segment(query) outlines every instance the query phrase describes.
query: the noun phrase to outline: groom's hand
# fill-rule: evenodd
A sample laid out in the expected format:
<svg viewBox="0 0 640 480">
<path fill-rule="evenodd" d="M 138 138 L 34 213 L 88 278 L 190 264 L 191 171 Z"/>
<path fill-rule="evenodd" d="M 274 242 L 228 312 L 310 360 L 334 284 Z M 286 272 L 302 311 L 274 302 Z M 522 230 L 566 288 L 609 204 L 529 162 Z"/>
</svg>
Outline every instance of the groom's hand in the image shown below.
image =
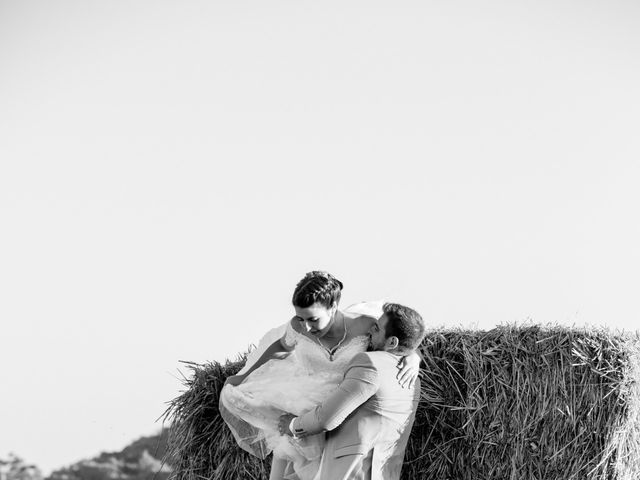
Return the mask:
<svg viewBox="0 0 640 480">
<path fill-rule="evenodd" d="M 279 420 L 279 424 L 278 428 L 281 435 L 285 435 L 294 436 L 289 427 L 292 419 L 296 417 L 295 415 L 287 413 L 280 416 Z"/>
</svg>

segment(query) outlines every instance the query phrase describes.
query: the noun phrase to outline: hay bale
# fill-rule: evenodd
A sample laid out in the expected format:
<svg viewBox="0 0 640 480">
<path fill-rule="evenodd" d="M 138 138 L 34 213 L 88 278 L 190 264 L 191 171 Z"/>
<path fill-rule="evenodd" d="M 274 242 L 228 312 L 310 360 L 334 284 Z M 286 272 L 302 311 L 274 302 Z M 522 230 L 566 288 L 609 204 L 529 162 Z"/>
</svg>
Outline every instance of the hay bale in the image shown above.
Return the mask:
<svg viewBox="0 0 640 480">
<path fill-rule="evenodd" d="M 426 363 L 422 378 L 422 398 L 406 453 L 402 479 L 527 480 L 637 480 L 640 476 L 640 337 L 636 334 L 623 334 L 606 331 L 532 326 L 502 326 L 490 331 L 436 330 L 428 334 L 420 348 Z M 191 365 L 193 376 L 185 380 L 187 390 L 170 404 L 165 418 L 173 424 L 169 448 L 176 480 L 216 479 L 220 478 L 268 479 L 269 464 L 247 454 L 237 446 L 217 411 L 218 395 L 226 377 L 238 371 L 244 363 L 244 358 L 234 362 Z"/>
<path fill-rule="evenodd" d="M 271 457 L 264 461 L 260 460 L 239 448 L 235 440 L 220 415 L 218 404 L 219 395 L 227 377 L 236 374 L 245 364 L 246 354 L 235 361 L 227 361 L 223 364 L 216 362 L 201 365 L 190 362 L 184 362 L 193 375 L 183 377 L 183 382 L 186 388 L 180 396 L 169 402 L 169 406 L 163 417 L 170 425 L 170 433 L 167 454 L 164 460 L 174 468 L 172 480 L 191 480 L 268 479 L 271 462 Z"/>
</svg>

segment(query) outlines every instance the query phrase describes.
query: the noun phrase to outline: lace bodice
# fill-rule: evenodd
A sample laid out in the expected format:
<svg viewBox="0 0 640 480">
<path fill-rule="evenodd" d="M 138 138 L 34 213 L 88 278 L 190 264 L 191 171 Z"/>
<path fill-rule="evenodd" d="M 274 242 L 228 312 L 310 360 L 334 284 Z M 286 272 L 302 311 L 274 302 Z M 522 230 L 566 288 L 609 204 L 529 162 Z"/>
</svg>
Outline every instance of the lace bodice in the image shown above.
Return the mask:
<svg viewBox="0 0 640 480">
<path fill-rule="evenodd" d="M 290 346 L 295 346 L 294 355 L 296 355 L 299 365 L 311 375 L 317 374 L 322 375 L 336 376 L 342 378 L 351 359 L 357 354 L 366 351 L 369 342 L 368 335 L 360 335 L 352 338 L 337 348 L 331 359 L 329 353 L 316 341 L 294 330 L 292 326 L 288 325 L 285 336 L 285 342 Z"/>
</svg>

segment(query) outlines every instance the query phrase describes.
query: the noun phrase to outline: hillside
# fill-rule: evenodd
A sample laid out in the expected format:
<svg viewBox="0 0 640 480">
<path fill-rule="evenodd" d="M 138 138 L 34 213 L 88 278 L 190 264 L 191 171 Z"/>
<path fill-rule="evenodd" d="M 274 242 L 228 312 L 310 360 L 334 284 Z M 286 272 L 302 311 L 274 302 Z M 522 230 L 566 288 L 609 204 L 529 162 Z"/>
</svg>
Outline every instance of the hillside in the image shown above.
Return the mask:
<svg viewBox="0 0 640 480">
<path fill-rule="evenodd" d="M 55 471 L 45 480 L 167 480 L 171 470 L 170 466 L 162 464 L 162 460 L 167 448 L 168 430 L 164 430 L 158 435 L 140 438 L 129 445 L 119 452 L 105 452 L 91 459 L 83 460 L 64 468 Z"/>
</svg>

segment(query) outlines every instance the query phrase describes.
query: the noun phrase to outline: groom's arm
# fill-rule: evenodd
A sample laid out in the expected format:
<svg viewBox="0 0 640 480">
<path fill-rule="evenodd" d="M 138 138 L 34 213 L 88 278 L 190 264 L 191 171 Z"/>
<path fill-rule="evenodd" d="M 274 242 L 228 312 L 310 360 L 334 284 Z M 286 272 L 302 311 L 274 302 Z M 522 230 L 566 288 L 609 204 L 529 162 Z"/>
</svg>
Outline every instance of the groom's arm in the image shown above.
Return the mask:
<svg viewBox="0 0 640 480">
<path fill-rule="evenodd" d="M 354 357 L 349 366 L 343 380 L 324 402 L 308 412 L 294 419 L 291 424 L 293 434 L 297 436 L 305 436 L 335 429 L 355 410 L 377 392 L 379 385 L 378 372 L 369 356 L 363 352 Z"/>
</svg>

